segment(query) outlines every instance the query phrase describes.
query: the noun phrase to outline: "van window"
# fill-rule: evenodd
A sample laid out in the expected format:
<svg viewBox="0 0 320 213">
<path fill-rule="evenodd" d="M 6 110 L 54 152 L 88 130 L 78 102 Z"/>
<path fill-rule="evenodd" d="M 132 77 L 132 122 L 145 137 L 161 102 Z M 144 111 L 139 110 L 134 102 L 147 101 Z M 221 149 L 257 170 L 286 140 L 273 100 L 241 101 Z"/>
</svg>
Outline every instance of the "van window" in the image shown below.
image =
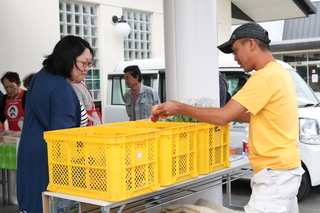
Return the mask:
<svg viewBox="0 0 320 213">
<path fill-rule="evenodd" d="M 298 102 L 298 106 L 301 107 L 310 104 L 318 104 L 319 102 L 318 98 L 316 96 L 313 91 L 300 76 L 295 70 L 290 70 L 291 69 L 288 70 L 291 75 L 295 85 L 297 98 Z M 229 93 L 231 97 L 237 93 L 243 86 L 248 79 L 250 75 L 236 73 L 230 72 L 223 72 L 221 73 L 225 73 L 227 78 L 228 86 L 228 93 Z"/>
<path fill-rule="evenodd" d="M 127 91 L 130 89 L 126 84 L 123 75 L 113 75 L 112 78 L 112 91 L 111 104 L 114 105 L 124 105 L 123 97 L 126 91 Z M 153 84 L 156 77 L 156 75 L 150 74 L 151 75 L 145 74 L 143 74 L 142 77 L 141 83 L 143 83 L 145 85 L 153 88 L 154 86 Z"/>
<path fill-rule="evenodd" d="M 249 75 L 243 74 L 244 75 L 239 75 L 239 73 L 238 73 L 234 75 L 230 73 L 226 72 L 228 73 L 225 73 L 227 78 L 228 88 L 228 93 L 229 93 L 231 97 L 235 95 L 244 85 L 248 79 L 249 77 Z M 224 73 L 223 71 L 222 73 Z"/>
<path fill-rule="evenodd" d="M 123 76 L 113 76 L 112 81 L 112 91 L 111 104 L 114 105 L 124 105 L 123 96 L 126 86 L 125 81 L 123 77 Z"/>
<path fill-rule="evenodd" d="M 306 83 L 297 72 L 293 70 L 289 70 L 289 72 L 291 75 L 295 85 L 297 98 L 298 102 L 298 106 L 300 106 L 300 107 L 307 104 L 318 104 L 319 102 L 318 98 L 316 96 L 313 91 Z"/>
</svg>

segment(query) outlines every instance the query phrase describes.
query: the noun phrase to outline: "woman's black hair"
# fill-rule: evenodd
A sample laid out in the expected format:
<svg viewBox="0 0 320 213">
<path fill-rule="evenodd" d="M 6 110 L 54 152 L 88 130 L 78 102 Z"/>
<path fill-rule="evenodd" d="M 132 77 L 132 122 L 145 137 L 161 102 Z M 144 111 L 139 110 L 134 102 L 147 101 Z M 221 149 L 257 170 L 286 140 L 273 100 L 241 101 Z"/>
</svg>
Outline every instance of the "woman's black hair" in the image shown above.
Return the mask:
<svg viewBox="0 0 320 213">
<path fill-rule="evenodd" d="M 1 83 L 3 84 L 3 80 L 6 78 L 11 82 L 13 82 L 17 84 L 18 85 L 22 84 L 21 83 L 19 75 L 17 72 L 10 71 L 6 71 L 8 72 L 4 73 L 1 79 Z"/>
<path fill-rule="evenodd" d="M 48 72 L 54 74 L 63 76 L 69 78 L 71 77 L 71 72 L 75 63 L 76 63 L 76 58 L 83 53 L 85 49 L 89 49 L 92 56 L 93 61 L 94 55 L 93 50 L 88 42 L 77 36 L 69 35 L 62 38 L 55 46 L 52 54 L 45 56 L 46 59 L 42 62 L 43 66 L 46 66 Z"/>
<path fill-rule="evenodd" d="M 32 79 L 36 73 L 32 73 L 24 77 L 23 81 L 23 85 L 25 88 L 29 88 L 28 87 Z"/>
<path fill-rule="evenodd" d="M 138 81 L 141 82 L 142 78 L 141 73 L 139 66 L 135 65 L 130 65 L 132 66 L 128 66 L 124 69 L 124 73 L 129 72 L 130 72 L 131 76 L 133 76 L 135 78 L 139 77 Z"/>
</svg>

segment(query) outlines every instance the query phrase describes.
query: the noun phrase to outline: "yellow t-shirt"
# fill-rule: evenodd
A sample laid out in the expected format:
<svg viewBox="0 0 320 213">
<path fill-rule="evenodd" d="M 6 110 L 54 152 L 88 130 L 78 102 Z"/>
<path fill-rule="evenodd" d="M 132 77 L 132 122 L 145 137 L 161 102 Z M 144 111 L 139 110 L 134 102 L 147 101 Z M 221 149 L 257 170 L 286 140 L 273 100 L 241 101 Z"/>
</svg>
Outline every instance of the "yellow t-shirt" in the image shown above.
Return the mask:
<svg viewBox="0 0 320 213">
<path fill-rule="evenodd" d="M 232 98 L 246 108 L 250 113 L 249 143 L 250 151 L 249 159 L 254 172 L 258 172 L 264 168 L 268 168 L 276 170 L 281 170 L 292 169 L 301 165 L 297 142 L 298 136 L 298 114 L 297 101 L 294 83 L 290 74 L 282 65 L 276 62 L 270 62 L 262 69 L 255 72 L 249 79 L 242 89 Z"/>
</svg>

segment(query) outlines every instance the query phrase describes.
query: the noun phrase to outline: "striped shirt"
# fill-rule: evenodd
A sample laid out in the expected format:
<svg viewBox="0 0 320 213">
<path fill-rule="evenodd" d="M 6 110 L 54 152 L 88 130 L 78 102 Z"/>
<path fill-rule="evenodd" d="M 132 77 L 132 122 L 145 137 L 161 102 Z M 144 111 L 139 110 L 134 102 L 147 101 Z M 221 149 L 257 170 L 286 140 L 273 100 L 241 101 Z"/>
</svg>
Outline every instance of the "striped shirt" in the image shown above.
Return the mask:
<svg viewBox="0 0 320 213">
<path fill-rule="evenodd" d="M 81 113 L 81 122 L 80 127 L 84 127 L 87 126 L 88 120 L 88 116 L 85 109 L 84 108 L 81 102 L 80 101 Z"/>
</svg>

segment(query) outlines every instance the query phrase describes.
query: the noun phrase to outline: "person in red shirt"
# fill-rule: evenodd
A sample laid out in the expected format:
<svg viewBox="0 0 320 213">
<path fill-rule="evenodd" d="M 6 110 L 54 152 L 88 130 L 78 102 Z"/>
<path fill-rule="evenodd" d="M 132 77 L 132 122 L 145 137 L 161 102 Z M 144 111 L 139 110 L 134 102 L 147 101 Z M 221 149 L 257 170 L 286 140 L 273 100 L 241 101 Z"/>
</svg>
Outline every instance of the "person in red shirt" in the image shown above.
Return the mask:
<svg viewBox="0 0 320 213">
<path fill-rule="evenodd" d="M 6 92 L 7 93 L 3 96 L 0 108 L 0 120 L 2 124 L 3 124 L 7 119 L 8 123 L 9 130 L 17 131 L 21 131 L 21 126 L 22 128 L 21 122 L 23 121 L 24 113 L 24 106 L 26 95 L 26 90 L 24 90 L 20 88 L 21 84 L 21 81 L 18 73 L 10 71 L 8 71 L 2 76 L 1 81 Z"/>
</svg>

